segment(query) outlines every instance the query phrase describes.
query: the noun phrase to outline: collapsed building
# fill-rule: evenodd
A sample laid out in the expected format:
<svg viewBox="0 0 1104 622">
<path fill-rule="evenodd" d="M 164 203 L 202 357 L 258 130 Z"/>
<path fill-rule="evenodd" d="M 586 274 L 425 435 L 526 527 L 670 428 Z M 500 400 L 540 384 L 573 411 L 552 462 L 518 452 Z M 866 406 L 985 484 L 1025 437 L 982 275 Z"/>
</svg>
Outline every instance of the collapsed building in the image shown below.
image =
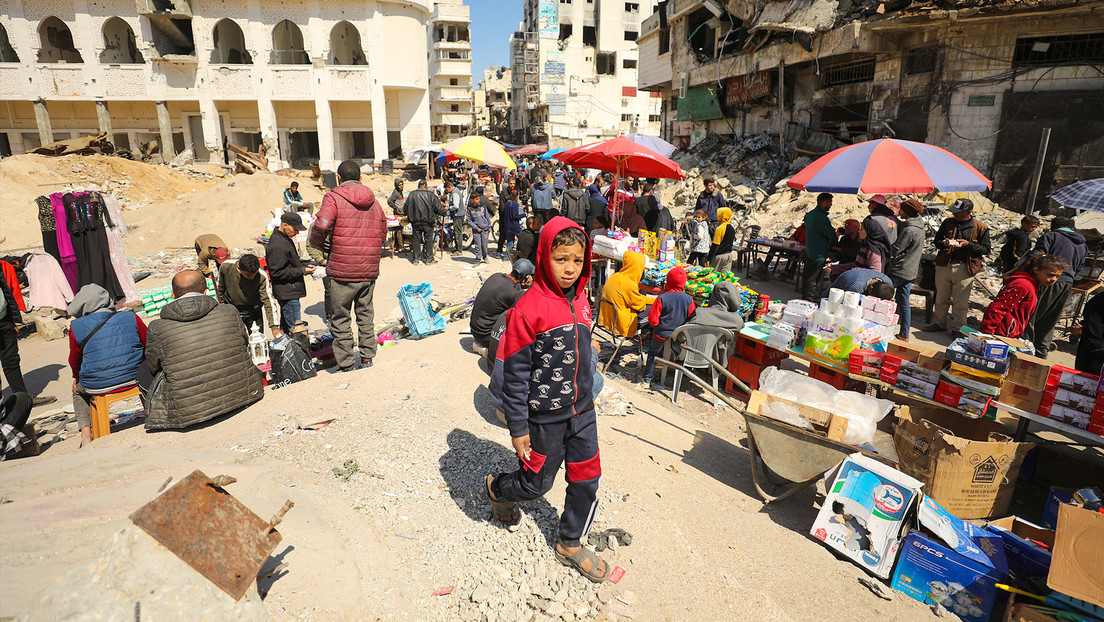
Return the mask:
<svg viewBox="0 0 1104 622">
<path fill-rule="evenodd" d="M 941 2 L 902 0 L 785 0 L 757 3 L 744 0 L 666 0 L 642 24 L 639 40 L 639 87 L 662 95 L 662 136 L 684 149 L 715 135 L 730 137 L 729 144 L 766 132 L 783 158 L 814 158 L 837 147 L 871 138 L 892 137 L 936 144 L 965 159 L 993 180 L 992 198 L 1010 209 L 1046 209 L 1050 192 L 1073 181 L 1104 176 L 1104 40 L 1104 3 L 1072 0 L 945 0 Z M 1029 198 L 1032 173 L 1044 141 L 1046 150 L 1038 193 Z"/>
<path fill-rule="evenodd" d="M 234 159 L 226 150 L 227 143 L 264 151 L 277 167 L 315 163 L 330 169 L 343 159 L 382 159 L 425 144 L 430 138 L 430 101 L 427 59 L 421 43 L 425 41 L 434 0 L 384 0 L 362 3 L 227 0 L 217 3 L 188 0 L 99 0 L 92 2 L 3 0 L 0 15 L 0 155 L 20 154 L 55 141 L 106 132 L 117 149 L 136 149 L 139 144 L 156 140 L 167 157 L 192 146 L 199 161 L 221 162 Z"/>
</svg>

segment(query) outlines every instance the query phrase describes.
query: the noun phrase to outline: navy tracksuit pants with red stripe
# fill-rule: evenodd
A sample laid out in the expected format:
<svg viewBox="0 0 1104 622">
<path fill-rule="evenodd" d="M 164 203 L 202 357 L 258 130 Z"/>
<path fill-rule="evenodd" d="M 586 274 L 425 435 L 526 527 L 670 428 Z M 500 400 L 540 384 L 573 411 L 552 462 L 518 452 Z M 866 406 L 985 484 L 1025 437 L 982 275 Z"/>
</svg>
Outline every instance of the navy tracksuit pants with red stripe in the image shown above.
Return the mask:
<svg viewBox="0 0 1104 622">
<path fill-rule="evenodd" d="M 560 523 L 560 539 L 568 547 L 581 546 L 581 540 L 590 530 L 597 504 L 597 493 L 601 473 L 595 411 L 591 409 L 565 421 L 546 424 L 529 423 L 531 451 L 531 457 L 528 463 L 519 459 L 519 469 L 513 472 L 498 474 L 492 483 L 492 491 L 498 500 L 515 502 L 528 501 L 544 496 L 552 487 L 561 463 L 566 462 L 567 491 Z"/>
</svg>

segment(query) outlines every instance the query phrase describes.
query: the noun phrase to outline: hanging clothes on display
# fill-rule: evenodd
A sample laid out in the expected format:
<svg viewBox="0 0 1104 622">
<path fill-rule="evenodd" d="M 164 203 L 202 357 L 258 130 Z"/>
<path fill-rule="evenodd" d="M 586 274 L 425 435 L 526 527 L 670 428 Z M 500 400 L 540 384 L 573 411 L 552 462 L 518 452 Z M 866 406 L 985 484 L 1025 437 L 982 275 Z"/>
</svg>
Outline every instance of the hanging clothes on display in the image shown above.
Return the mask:
<svg viewBox="0 0 1104 622">
<path fill-rule="evenodd" d="M 137 304 L 141 302 L 141 297 L 137 290 L 133 275 L 123 247 L 122 237 L 129 233 L 123 219 L 121 206 L 113 194 L 92 193 L 99 196 L 107 210 L 108 218 L 107 236 L 109 245 L 110 259 L 124 294 L 123 299 L 126 305 Z"/>
<path fill-rule="evenodd" d="M 15 299 L 19 311 L 26 312 L 27 308 L 22 294 L 22 290 L 14 266 L 10 263 L 6 261 L 0 261 L 0 273 L 2 273 L 2 277 L 6 282 Z"/>
<path fill-rule="evenodd" d="M 59 261 L 63 271 L 72 289 L 77 291 L 78 273 L 75 254 L 67 223 L 66 212 L 61 193 L 52 193 L 49 198 L 55 222 L 55 234 L 59 255 Z"/>
<path fill-rule="evenodd" d="M 50 198 L 46 196 L 40 196 L 35 199 L 38 209 L 38 213 L 44 250 L 54 258 L 60 266 L 61 260 L 61 256 L 59 252 L 56 228 L 56 221 L 54 215 L 52 203 Z"/>
<path fill-rule="evenodd" d="M 24 256 L 24 270 L 29 280 L 29 302 L 32 307 L 45 308 L 52 308 L 64 311 L 73 298 L 74 294 L 57 260 L 51 255 L 43 251 L 36 250 Z"/>
<path fill-rule="evenodd" d="M 67 228 L 69 232 L 78 270 L 77 291 L 86 284 L 96 284 L 104 288 L 111 296 L 114 301 L 124 299 L 124 293 L 111 261 L 107 230 L 112 223 L 99 193 L 87 192 L 68 192 L 62 198 Z M 62 223 L 59 218 L 58 223 L 59 230 Z"/>
</svg>

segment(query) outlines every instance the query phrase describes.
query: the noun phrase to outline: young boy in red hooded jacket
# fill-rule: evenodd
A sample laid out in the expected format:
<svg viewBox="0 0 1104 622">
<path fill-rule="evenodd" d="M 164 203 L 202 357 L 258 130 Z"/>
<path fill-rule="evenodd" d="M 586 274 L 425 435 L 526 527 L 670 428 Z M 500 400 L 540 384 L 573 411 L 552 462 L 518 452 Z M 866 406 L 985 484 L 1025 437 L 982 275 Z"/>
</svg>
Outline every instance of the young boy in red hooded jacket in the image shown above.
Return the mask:
<svg viewBox="0 0 1104 622">
<path fill-rule="evenodd" d="M 1038 300 L 1038 293 L 1041 288 L 1055 283 L 1069 265 L 1063 258 L 1047 254 L 1039 254 L 1030 258 L 1021 269 L 1006 277 L 1004 285 L 994 300 L 985 311 L 980 328 L 982 332 L 994 335 L 1017 338 L 1023 334 L 1028 319 L 1034 313 Z"/>
<path fill-rule="evenodd" d="M 686 271 L 680 266 L 676 266 L 668 272 L 665 284 L 665 292 L 659 296 L 650 308 L 648 319 L 653 331 L 643 375 L 643 382 L 651 387 L 657 357 L 662 353 L 664 345 L 674 330 L 686 323 L 693 317 L 696 309 L 693 298 L 684 291 L 687 280 Z"/>
<path fill-rule="evenodd" d="M 544 226 L 539 237 L 534 284 L 507 313 L 506 327 L 498 347 L 490 387 L 505 416 L 519 464 L 517 471 L 487 475 L 484 488 L 495 518 L 509 524 L 521 518 L 515 502 L 537 499 L 550 491 L 561 463 L 566 461 L 567 487 L 555 556 L 560 562 L 578 570 L 586 578 L 597 583 L 607 581 L 610 571 L 603 559 L 581 545 L 581 539 L 588 533 L 595 513 L 601 470 L 592 390 L 598 352 L 590 334 L 591 310 L 585 289 L 591 273 L 590 242 L 582 228 L 565 217 L 554 217 Z"/>
</svg>

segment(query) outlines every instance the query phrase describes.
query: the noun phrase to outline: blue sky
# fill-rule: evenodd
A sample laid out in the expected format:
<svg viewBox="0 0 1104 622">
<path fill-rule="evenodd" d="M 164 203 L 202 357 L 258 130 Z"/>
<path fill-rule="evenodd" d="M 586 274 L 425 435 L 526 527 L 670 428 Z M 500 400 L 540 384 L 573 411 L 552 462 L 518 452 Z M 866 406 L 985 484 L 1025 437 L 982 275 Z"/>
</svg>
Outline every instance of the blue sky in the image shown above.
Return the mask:
<svg viewBox="0 0 1104 622">
<path fill-rule="evenodd" d="M 477 88 L 486 67 L 493 65 L 509 66 L 509 37 L 517 28 L 523 13 L 523 2 L 519 0 L 466 0 L 470 6 L 473 88 Z"/>
</svg>

